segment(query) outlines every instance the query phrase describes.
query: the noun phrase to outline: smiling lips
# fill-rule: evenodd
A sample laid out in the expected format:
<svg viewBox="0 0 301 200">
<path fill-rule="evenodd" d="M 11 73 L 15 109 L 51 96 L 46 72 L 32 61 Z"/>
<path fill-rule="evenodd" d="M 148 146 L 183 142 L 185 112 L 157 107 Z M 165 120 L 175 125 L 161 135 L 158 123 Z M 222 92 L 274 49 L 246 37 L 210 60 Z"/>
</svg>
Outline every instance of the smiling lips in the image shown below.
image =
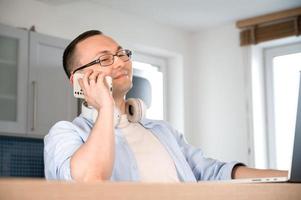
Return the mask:
<svg viewBox="0 0 301 200">
<path fill-rule="evenodd" d="M 122 72 L 115 75 L 114 78 L 114 79 L 118 79 L 124 77 L 124 76 L 128 76 L 128 72 L 126 71 L 122 71 Z"/>
</svg>

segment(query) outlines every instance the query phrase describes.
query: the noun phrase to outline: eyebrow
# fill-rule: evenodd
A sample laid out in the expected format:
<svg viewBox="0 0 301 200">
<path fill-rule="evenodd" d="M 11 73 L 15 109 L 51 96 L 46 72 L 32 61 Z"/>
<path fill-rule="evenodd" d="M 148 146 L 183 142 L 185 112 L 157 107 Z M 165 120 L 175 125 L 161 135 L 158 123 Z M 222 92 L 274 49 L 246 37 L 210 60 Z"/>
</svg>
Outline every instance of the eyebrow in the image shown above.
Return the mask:
<svg viewBox="0 0 301 200">
<path fill-rule="evenodd" d="M 110 51 L 106 50 L 102 51 L 101 51 L 96 54 L 94 58 L 100 56 L 101 54 L 112 53 Z M 122 49 L 123 49 L 122 46 L 118 46 L 116 52 Z"/>
</svg>

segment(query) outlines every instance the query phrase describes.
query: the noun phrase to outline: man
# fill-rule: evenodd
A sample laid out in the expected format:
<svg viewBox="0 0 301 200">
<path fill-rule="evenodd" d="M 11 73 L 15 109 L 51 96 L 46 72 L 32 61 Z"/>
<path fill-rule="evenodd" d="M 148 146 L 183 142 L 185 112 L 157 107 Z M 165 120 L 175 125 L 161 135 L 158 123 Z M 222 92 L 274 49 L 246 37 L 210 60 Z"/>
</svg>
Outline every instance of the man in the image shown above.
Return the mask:
<svg viewBox="0 0 301 200">
<path fill-rule="evenodd" d="M 92 30 L 81 34 L 69 44 L 64 53 L 63 60 L 64 69 L 72 85 L 74 73 L 80 71 L 84 76 L 78 81 L 83 90 L 86 103 L 98 111 L 98 116 L 95 122 L 81 114 L 71 122 L 63 121 L 56 123 L 45 138 L 45 147 L 44 151 L 45 163 L 45 174 L 47 179 L 56 179 L 86 181 L 97 180 L 130 181 L 159 182 L 192 182 L 204 180 L 216 180 L 238 178 L 276 176 L 287 176 L 287 171 L 267 170 L 260 170 L 248 168 L 237 162 L 224 163 L 213 159 L 205 158 L 200 149 L 187 144 L 183 136 L 163 121 L 158 121 L 143 119 L 138 123 L 132 123 L 127 120 L 125 113 L 125 96 L 132 86 L 132 63 L 130 59 L 131 52 L 122 48 L 116 41 L 98 31 Z M 121 121 L 118 127 L 114 128 L 114 105 L 118 108 L 122 114 Z M 113 93 L 111 94 L 105 81 L 105 76 L 111 76 L 113 84 Z"/>
</svg>

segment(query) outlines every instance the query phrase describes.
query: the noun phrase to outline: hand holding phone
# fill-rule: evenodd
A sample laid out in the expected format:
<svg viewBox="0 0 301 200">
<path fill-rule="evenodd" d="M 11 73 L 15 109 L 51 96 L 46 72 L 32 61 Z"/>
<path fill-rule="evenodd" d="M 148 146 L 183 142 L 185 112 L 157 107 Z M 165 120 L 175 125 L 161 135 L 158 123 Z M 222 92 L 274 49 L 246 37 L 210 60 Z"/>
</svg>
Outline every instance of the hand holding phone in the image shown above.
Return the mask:
<svg viewBox="0 0 301 200">
<path fill-rule="evenodd" d="M 84 77 L 84 74 L 80 73 L 75 73 L 73 76 L 73 91 L 74 97 L 78 98 L 85 99 L 84 93 L 80 86 L 78 79 Z M 105 80 L 109 88 L 109 90 L 112 96 L 112 77 L 108 76 L 107 77 L 106 75 Z"/>
<path fill-rule="evenodd" d="M 76 98 L 86 99 L 85 98 L 84 93 L 80 86 L 78 79 L 85 77 L 84 76 L 84 74 L 79 73 L 75 73 L 73 76 L 73 93 Z M 84 116 L 88 116 L 92 115 L 93 121 L 95 122 L 98 115 L 98 114 L 97 110 L 93 109 L 91 110 L 91 108 L 87 109 L 83 109 L 82 107 L 82 112 Z M 119 110 L 115 107 L 114 108 L 114 126 L 116 126 L 119 124 L 120 120 L 120 114 Z M 112 96 L 112 77 L 108 76 L 105 76 L 105 80 L 109 88 L 110 93 Z M 93 113 L 90 113 L 91 111 Z"/>
</svg>

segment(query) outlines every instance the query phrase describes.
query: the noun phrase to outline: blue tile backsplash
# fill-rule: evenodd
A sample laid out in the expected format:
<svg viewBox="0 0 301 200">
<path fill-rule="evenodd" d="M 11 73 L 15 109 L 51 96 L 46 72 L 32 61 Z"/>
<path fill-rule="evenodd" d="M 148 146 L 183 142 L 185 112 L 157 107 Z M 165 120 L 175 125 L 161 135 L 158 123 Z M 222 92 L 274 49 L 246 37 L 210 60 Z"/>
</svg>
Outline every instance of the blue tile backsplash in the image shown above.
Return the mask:
<svg viewBox="0 0 301 200">
<path fill-rule="evenodd" d="M 43 150 L 44 144 L 42 139 L 30 138 L 17 137 L 7 136 L 0 136 L 0 177 L 44 177 L 44 169 Z"/>
</svg>

